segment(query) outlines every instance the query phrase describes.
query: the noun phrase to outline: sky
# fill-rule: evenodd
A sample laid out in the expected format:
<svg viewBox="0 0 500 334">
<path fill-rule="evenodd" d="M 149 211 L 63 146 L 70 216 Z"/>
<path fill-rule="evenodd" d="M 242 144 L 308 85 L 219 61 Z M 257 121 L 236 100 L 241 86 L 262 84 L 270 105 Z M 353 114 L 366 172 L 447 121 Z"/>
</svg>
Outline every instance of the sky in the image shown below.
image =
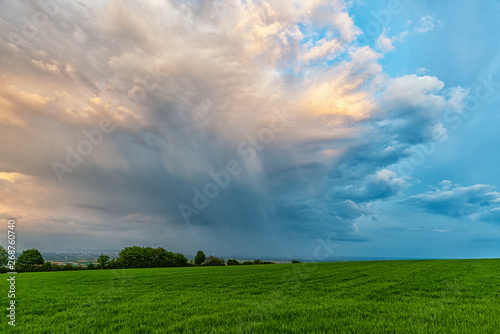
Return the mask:
<svg viewBox="0 0 500 334">
<path fill-rule="evenodd" d="M 117 250 L 132 245 L 160 247 L 192 255 L 199 249 L 217 256 L 246 258 L 296 258 L 321 261 L 336 257 L 445 258 L 500 257 L 500 153 L 500 57 L 498 27 L 500 4 L 496 1 L 467 1 L 245 0 L 183 1 L 179 0 L 115 1 L 42 0 L 0 2 L 0 217 L 4 226 L 0 244 L 6 245 L 8 219 L 15 219 L 17 250 L 36 248 L 43 252 L 73 252 L 93 250 Z"/>
</svg>

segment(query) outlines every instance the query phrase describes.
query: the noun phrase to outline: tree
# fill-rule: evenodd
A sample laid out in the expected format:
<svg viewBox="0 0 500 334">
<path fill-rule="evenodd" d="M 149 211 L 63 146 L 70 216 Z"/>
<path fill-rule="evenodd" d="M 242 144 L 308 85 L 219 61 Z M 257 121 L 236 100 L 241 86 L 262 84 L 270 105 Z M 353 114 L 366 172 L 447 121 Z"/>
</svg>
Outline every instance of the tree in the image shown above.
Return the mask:
<svg viewBox="0 0 500 334">
<path fill-rule="evenodd" d="M 179 253 L 175 253 L 173 256 L 174 262 L 174 266 L 188 266 L 188 259 L 183 255 L 185 254 Z"/>
<path fill-rule="evenodd" d="M 8 261 L 8 254 L 7 252 L 1 244 L 0 247 L 0 266 L 6 265 Z"/>
<path fill-rule="evenodd" d="M 208 266 L 224 266 L 225 264 L 225 263 L 224 259 L 220 258 L 210 255 L 203 264 L 203 265 Z"/>
<path fill-rule="evenodd" d="M 18 258 L 16 262 L 16 266 L 21 270 L 26 271 L 32 271 L 34 267 L 43 265 L 45 261 L 44 261 L 43 257 L 39 251 L 33 248 L 33 249 L 26 250 L 22 252 L 22 253 Z"/>
<path fill-rule="evenodd" d="M 98 257 L 97 261 L 99 265 L 98 267 L 101 269 L 107 268 L 106 267 L 109 260 L 109 256 L 102 254 Z"/>
<path fill-rule="evenodd" d="M 119 256 L 116 260 L 115 264 L 117 267 L 128 268 L 144 268 L 167 267 L 171 267 L 188 266 L 188 259 L 182 254 L 169 251 L 161 247 L 156 248 L 148 247 L 133 246 L 131 247 L 126 247 L 119 252 Z"/>
<path fill-rule="evenodd" d="M 66 263 L 62 268 L 62 270 L 73 270 L 76 268 L 70 263 Z"/>
<path fill-rule="evenodd" d="M 235 259 L 228 259 L 227 261 L 227 265 L 238 265 L 241 263 L 239 262 Z"/>
<path fill-rule="evenodd" d="M 122 264 L 124 268 L 141 268 L 146 267 L 143 248 L 139 246 L 133 246 L 129 247 L 126 247 L 119 252 L 119 260 Z"/>
<path fill-rule="evenodd" d="M 89 270 L 93 270 L 97 267 L 92 263 L 90 263 L 85 267 Z"/>
<path fill-rule="evenodd" d="M 114 259 L 110 260 L 107 266 L 107 268 L 112 269 L 117 269 L 121 267 L 121 266 L 120 262 L 116 259 L 112 258 Z"/>
<path fill-rule="evenodd" d="M 56 263 L 52 263 L 51 266 L 51 270 L 54 271 L 60 271 L 62 270 L 62 266 Z"/>
<path fill-rule="evenodd" d="M 50 271 L 52 268 L 52 263 L 49 261 L 48 261 L 44 263 L 42 267 L 42 271 Z"/>
<path fill-rule="evenodd" d="M 195 264 L 198 266 L 200 266 L 204 261 L 205 263 L 206 257 L 203 251 L 199 250 L 198 251 L 194 259 Z"/>
</svg>

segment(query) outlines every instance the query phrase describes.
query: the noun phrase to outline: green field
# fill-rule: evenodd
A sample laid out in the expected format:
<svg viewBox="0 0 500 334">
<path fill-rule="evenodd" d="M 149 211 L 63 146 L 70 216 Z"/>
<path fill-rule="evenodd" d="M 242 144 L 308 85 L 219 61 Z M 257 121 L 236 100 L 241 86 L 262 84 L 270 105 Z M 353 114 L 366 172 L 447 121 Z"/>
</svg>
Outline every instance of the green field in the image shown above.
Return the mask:
<svg viewBox="0 0 500 334">
<path fill-rule="evenodd" d="M 4 312 L 0 326 L 0 332 L 39 333 L 500 333 L 500 260 L 446 260 L 359 262 L 210 267 L 111 270 L 23 273 L 16 276 L 16 328 L 12 329 L 5 314 L 8 305 L 6 275 L 2 275 L 1 301 Z"/>
</svg>

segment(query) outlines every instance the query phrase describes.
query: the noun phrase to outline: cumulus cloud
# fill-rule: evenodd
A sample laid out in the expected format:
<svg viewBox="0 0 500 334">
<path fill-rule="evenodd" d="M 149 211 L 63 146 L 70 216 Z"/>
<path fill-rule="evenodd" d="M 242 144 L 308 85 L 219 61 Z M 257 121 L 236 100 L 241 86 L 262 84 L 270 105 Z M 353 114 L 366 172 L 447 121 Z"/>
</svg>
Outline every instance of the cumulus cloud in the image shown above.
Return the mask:
<svg viewBox="0 0 500 334">
<path fill-rule="evenodd" d="M 184 251 L 202 244 L 223 251 L 239 245 L 243 252 L 276 250 L 281 242 L 285 245 L 300 235 L 314 236 L 330 233 L 340 240 L 365 240 L 355 224 L 358 218 L 371 215 L 374 202 L 398 196 L 409 180 L 397 176 L 390 168 L 411 154 L 411 146 L 436 141 L 436 133 L 447 133 L 440 120 L 443 111 L 460 105 L 464 90 L 448 91 L 437 77 L 410 75 L 389 79 L 378 62 L 381 55 L 371 48 L 358 46 L 355 41 L 360 32 L 349 15 L 350 1 L 200 2 L 168 1 L 162 2 L 113 1 L 87 4 L 72 2 L 59 6 L 57 14 L 28 34 L 24 22 L 42 9 L 35 3 L 1 3 L 0 28 L 7 33 L 0 38 L 1 104 L 0 128 L 5 139 L 0 145 L 0 180 L 4 185 L 0 212 L 18 217 L 34 236 L 48 229 L 77 242 L 108 248 L 168 241 L 171 247 Z M 212 175 L 227 170 L 228 162 L 236 162 L 241 169 L 202 209 L 194 207 L 195 196 L 214 180 Z M 179 207 L 180 203 L 191 207 L 188 226 Z M 71 156 L 80 149 L 81 161 L 70 166 Z M 102 120 L 110 120 L 110 132 L 99 130 Z M 53 162 L 68 166 L 60 171 L 61 183 Z M 94 134 L 90 148 L 81 142 L 89 140 L 89 132 Z"/>
<path fill-rule="evenodd" d="M 500 194 L 494 186 L 479 184 L 467 187 L 452 184 L 450 181 L 446 180 L 440 183 L 441 187 L 437 189 L 409 197 L 401 202 L 421 209 L 430 213 L 444 215 L 457 218 L 481 214 L 483 220 L 495 219 L 498 208 L 482 213 L 488 206 L 500 204 Z"/>
</svg>

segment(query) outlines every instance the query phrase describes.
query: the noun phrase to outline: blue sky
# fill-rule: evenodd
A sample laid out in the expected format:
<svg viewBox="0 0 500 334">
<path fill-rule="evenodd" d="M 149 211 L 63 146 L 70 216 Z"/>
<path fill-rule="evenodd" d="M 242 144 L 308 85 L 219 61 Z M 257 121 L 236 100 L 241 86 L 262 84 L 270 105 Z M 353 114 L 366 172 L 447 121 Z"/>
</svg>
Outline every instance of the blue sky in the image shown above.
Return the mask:
<svg viewBox="0 0 500 334">
<path fill-rule="evenodd" d="M 499 4 L 492 2 L 420 2 L 402 2 L 401 14 L 393 15 L 388 27 L 390 36 L 407 30 L 422 17 L 429 15 L 438 23 L 436 28 L 424 34 L 409 36 L 407 41 L 396 45 L 394 50 L 386 55 L 380 62 L 384 67 L 384 71 L 394 76 L 418 72 L 419 67 L 427 69 L 426 74 L 436 76 L 448 86 L 460 86 L 471 90 L 470 95 L 479 97 L 479 104 L 467 119 L 452 122 L 448 128 L 448 139 L 437 145 L 434 153 L 426 157 L 424 164 L 416 169 L 411 176 L 419 182 L 406 190 L 404 194 L 412 194 L 434 187 L 445 178 L 462 185 L 487 184 L 498 186 L 500 181 L 495 167 L 500 163 L 498 154 L 495 154 L 500 138 L 497 126 L 499 120 L 498 107 L 499 99 L 498 86 L 491 91 L 484 88 L 483 81 L 491 76 L 495 82 L 500 74 L 498 52 L 498 36 L 495 31 L 495 21 L 493 13 L 498 13 Z M 427 228 L 430 233 L 419 232 L 423 236 L 416 236 L 414 232 L 408 236 L 405 230 L 393 233 L 403 239 L 411 241 L 420 239 L 421 244 L 437 243 L 443 245 L 421 252 L 432 258 L 433 252 L 440 253 L 445 257 L 471 257 L 497 256 L 496 241 L 499 236 L 497 227 L 483 222 L 472 222 L 466 219 L 451 218 L 441 215 L 418 213 L 411 209 L 384 204 L 390 216 L 395 225 L 401 226 L 400 221 L 406 220 L 423 229 Z M 362 28 L 373 16 L 367 14 L 367 9 L 365 5 L 359 7 L 359 20 L 354 20 Z M 379 4 L 373 4 L 371 11 L 379 13 L 387 8 Z M 433 229 L 440 230 L 432 234 Z M 358 16 L 355 9 L 353 16 Z M 400 217 L 406 213 L 406 218 Z"/>
<path fill-rule="evenodd" d="M 0 129 L 5 136 L 0 145 L 0 217 L 18 221 L 20 247 L 52 251 L 119 249 L 129 245 L 159 246 L 193 255 L 199 248 L 218 256 L 299 258 L 319 261 L 338 256 L 437 258 L 500 257 L 500 181 L 498 173 L 500 58 L 496 19 L 500 11 L 500 4 L 493 1 L 476 2 L 458 1 L 220 1 L 210 2 L 166 1 L 48 2 L 41 4 L 0 3 L 0 107 Z"/>
</svg>

